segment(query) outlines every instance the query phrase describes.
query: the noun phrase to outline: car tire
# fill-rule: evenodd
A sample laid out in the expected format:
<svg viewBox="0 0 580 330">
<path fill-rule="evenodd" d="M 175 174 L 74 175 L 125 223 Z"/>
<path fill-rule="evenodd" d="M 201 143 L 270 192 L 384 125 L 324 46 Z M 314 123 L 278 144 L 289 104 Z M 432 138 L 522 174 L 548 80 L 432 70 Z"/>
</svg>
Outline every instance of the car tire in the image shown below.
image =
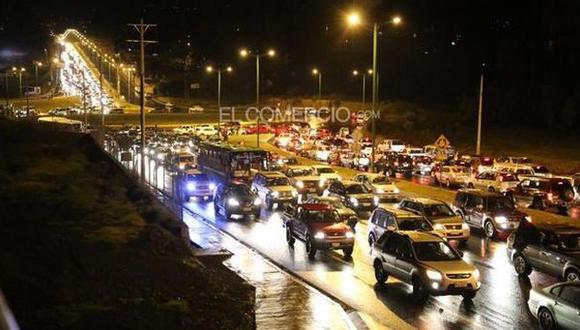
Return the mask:
<svg viewBox="0 0 580 330">
<path fill-rule="evenodd" d="M 293 247 L 295 242 L 295 238 L 293 237 L 291 228 L 287 227 L 286 232 L 286 238 L 287 244 L 291 247 Z"/>
<path fill-rule="evenodd" d="M 545 208 L 543 200 L 539 197 L 535 197 L 533 200 L 532 205 L 531 203 L 531 208 L 540 210 L 544 210 Z"/>
<path fill-rule="evenodd" d="M 369 236 L 368 240 L 369 246 L 371 246 L 372 247 L 376 240 L 374 233 L 370 233 Z"/>
<path fill-rule="evenodd" d="M 309 258 L 314 258 L 316 254 L 317 251 L 310 237 L 308 236 L 307 235 L 305 242 L 305 244 L 306 252 Z"/>
<path fill-rule="evenodd" d="M 476 294 L 476 292 L 468 292 L 470 293 L 466 293 L 462 294 L 462 297 L 467 300 L 471 300 L 475 298 Z"/>
<path fill-rule="evenodd" d="M 383 284 L 388 280 L 389 275 L 385 272 L 383 267 L 380 261 L 379 260 L 375 260 L 374 264 L 374 268 L 375 278 L 378 284 L 382 285 Z"/>
<path fill-rule="evenodd" d="M 557 327 L 555 320 L 552 314 L 547 308 L 543 307 L 538 311 L 538 313 L 537 317 L 540 329 L 550 330 L 552 329 L 556 329 Z"/>
<path fill-rule="evenodd" d="M 413 294 L 414 297 L 419 301 L 425 300 L 427 298 L 428 294 L 427 290 L 425 286 L 419 277 L 415 276 L 412 280 Z"/>
<path fill-rule="evenodd" d="M 515 271 L 518 275 L 519 276 L 527 276 L 531 274 L 532 270 L 531 266 L 529 264 L 523 255 L 519 253 L 518 253 L 514 256 L 513 261 Z"/>
<path fill-rule="evenodd" d="M 353 247 L 348 247 L 350 248 L 343 248 L 343 251 L 342 249 L 345 258 L 350 258 L 352 255 L 353 251 Z"/>
<path fill-rule="evenodd" d="M 579 281 L 580 279 L 580 273 L 578 270 L 574 269 L 570 269 L 565 272 L 565 280 L 571 282 Z"/>
<path fill-rule="evenodd" d="M 491 193 L 494 193 L 495 192 L 495 188 L 493 187 L 488 187 L 487 191 Z"/>
<path fill-rule="evenodd" d="M 484 224 L 484 230 L 486 237 L 491 239 L 495 237 L 496 237 L 496 229 L 492 221 L 490 220 L 486 220 Z"/>
</svg>

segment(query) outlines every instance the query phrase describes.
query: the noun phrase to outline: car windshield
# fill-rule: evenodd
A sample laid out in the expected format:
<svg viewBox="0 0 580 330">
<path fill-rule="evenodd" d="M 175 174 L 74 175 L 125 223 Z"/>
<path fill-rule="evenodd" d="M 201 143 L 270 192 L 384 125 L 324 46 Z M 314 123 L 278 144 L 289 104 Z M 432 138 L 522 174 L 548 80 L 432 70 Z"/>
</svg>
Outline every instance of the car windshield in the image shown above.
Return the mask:
<svg viewBox="0 0 580 330">
<path fill-rule="evenodd" d="M 290 177 L 304 176 L 308 176 L 312 175 L 313 172 L 312 169 L 306 168 L 295 168 L 297 169 L 293 169 L 288 173 Z"/>
<path fill-rule="evenodd" d="M 208 181 L 208 178 L 206 174 L 199 173 L 201 174 L 190 174 L 188 175 L 188 179 L 194 181 Z"/>
<path fill-rule="evenodd" d="M 432 229 L 431 225 L 424 219 L 422 218 L 416 217 L 418 218 L 409 218 L 399 219 L 398 227 L 399 230 L 422 231 L 431 231 Z"/>
<path fill-rule="evenodd" d="M 342 221 L 335 210 L 327 210 L 325 211 L 313 211 L 309 212 L 308 219 L 313 222 L 335 223 L 340 222 Z"/>
<path fill-rule="evenodd" d="M 454 214 L 450 207 L 445 204 L 434 204 L 430 205 L 425 205 L 424 207 L 425 215 L 428 217 L 446 217 L 453 216 Z"/>
<path fill-rule="evenodd" d="M 520 181 L 516 175 L 512 173 L 504 173 L 500 175 L 500 181 L 503 182 L 518 182 Z"/>
<path fill-rule="evenodd" d="M 447 244 L 444 242 L 415 242 L 413 245 L 418 260 L 423 261 L 442 261 L 461 260 L 460 256 Z"/>
<path fill-rule="evenodd" d="M 179 158 L 180 162 L 192 162 L 194 161 L 194 157 L 190 155 L 186 155 L 188 156 L 180 156 Z"/>
<path fill-rule="evenodd" d="M 320 168 L 318 168 L 318 172 L 321 173 L 335 173 L 335 172 L 332 168 L 322 167 Z"/>
<path fill-rule="evenodd" d="M 232 187 L 232 190 L 233 194 L 240 196 L 249 195 L 251 195 L 251 191 L 249 187 L 245 185 L 234 185 L 230 187 Z"/>
<path fill-rule="evenodd" d="M 372 180 L 372 183 L 377 184 L 389 184 L 391 183 L 390 179 L 389 179 L 385 176 L 378 176 Z"/>
<path fill-rule="evenodd" d="M 503 210 L 508 209 L 510 210 L 515 208 L 514 205 L 513 201 L 509 198 L 504 196 L 498 196 L 496 197 L 489 197 L 487 200 L 487 205 L 489 210 Z"/>
<path fill-rule="evenodd" d="M 270 186 L 285 186 L 290 185 L 288 178 L 284 177 L 279 177 L 277 178 L 269 178 L 267 181 L 267 185 Z"/>
<path fill-rule="evenodd" d="M 354 185 L 347 186 L 346 189 L 347 193 L 350 194 L 362 194 L 369 193 L 371 192 L 369 188 L 361 184 L 352 184 Z"/>
<path fill-rule="evenodd" d="M 534 167 L 534 169 L 535 174 L 536 173 L 543 174 L 548 174 L 549 172 L 548 168 L 544 166 L 538 166 Z"/>
<path fill-rule="evenodd" d="M 451 168 L 453 172 L 458 173 L 469 173 L 470 171 L 470 169 L 466 167 L 461 166 L 457 166 L 459 167 Z"/>
<path fill-rule="evenodd" d="M 558 241 L 561 249 L 571 251 L 580 251 L 580 233 L 572 233 L 568 234 L 559 234 L 558 237 Z"/>
</svg>

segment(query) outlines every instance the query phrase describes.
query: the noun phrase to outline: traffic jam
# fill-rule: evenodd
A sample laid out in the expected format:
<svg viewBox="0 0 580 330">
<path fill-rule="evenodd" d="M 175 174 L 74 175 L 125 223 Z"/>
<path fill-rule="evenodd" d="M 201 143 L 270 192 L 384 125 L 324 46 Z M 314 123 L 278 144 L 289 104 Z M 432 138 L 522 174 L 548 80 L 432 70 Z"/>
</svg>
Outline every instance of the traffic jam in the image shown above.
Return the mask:
<svg viewBox="0 0 580 330">
<path fill-rule="evenodd" d="M 399 290 L 396 299 L 423 303 L 422 310 L 399 311 L 398 316 L 407 321 L 432 317 L 432 309 L 443 310 L 459 302 L 444 300 L 428 303 L 430 296 L 458 296 L 465 301 L 460 306 L 478 306 L 477 294 L 483 294 L 482 302 L 489 310 L 469 313 L 469 321 L 462 320 L 467 317 L 458 311 L 453 322 L 463 321 L 482 326 L 517 324 L 545 328 L 580 324 L 580 317 L 574 312 L 568 323 L 562 323 L 566 314 L 555 315 L 549 298 L 563 290 L 574 290 L 570 295 L 577 295 L 580 288 L 580 228 L 573 225 L 575 218 L 571 217 L 579 203 L 580 173 L 570 176 L 559 175 L 525 157 L 459 154 L 443 136 L 433 144 L 421 147 L 411 146 L 398 139 L 383 139 L 375 146 L 374 172 L 371 167 L 372 141 L 366 137 L 353 138 L 358 124 L 355 120 L 350 127 L 343 127 L 334 132 L 324 127 L 313 128 L 307 123 L 271 123 L 256 125 L 243 125 L 238 122 L 223 122 L 220 127 L 209 124 L 185 125 L 172 129 L 146 128 L 144 156 L 146 178 L 151 185 L 180 200 L 184 206 L 290 269 L 304 267 L 319 272 L 335 270 L 350 276 L 332 281 L 322 275 L 310 280 L 340 299 L 346 294 L 324 286 L 356 280 L 374 290 L 381 307 L 396 310 L 389 302 L 391 290 Z M 105 146 L 128 169 L 140 170 L 140 128 L 127 126 L 110 130 Z M 505 304 L 506 324 L 487 316 L 502 295 L 529 308 L 519 316 Z M 450 198 L 445 199 L 420 192 L 407 193 L 409 185 L 440 191 Z M 566 222 L 552 223 L 541 219 L 545 215 L 565 215 Z M 258 130 L 263 135 L 262 148 L 254 147 Z M 497 284 L 511 275 L 511 286 Z"/>
</svg>

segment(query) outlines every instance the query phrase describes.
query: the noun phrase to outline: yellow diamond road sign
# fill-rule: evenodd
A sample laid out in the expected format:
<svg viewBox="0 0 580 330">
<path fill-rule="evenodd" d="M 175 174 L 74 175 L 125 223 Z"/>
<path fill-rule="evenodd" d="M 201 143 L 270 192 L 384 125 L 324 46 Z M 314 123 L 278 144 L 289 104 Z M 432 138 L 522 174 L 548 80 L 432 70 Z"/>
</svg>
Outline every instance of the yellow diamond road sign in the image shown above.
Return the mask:
<svg viewBox="0 0 580 330">
<path fill-rule="evenodd" d="M 449 147 L 450 143 L 448 139 L 443 135 L 439 135 L 441 136 L 436 140 L 434 144 L 439 148 L 444 149 L 448 147 Z"/>
</svg>

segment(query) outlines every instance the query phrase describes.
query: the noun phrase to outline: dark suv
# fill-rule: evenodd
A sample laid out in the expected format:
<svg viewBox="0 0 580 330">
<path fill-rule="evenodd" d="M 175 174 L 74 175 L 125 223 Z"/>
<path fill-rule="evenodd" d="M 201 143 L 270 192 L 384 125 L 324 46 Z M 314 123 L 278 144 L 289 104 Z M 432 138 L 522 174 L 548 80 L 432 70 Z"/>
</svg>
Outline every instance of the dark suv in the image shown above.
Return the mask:
<svg viewBox="0 0 580 330">
<path fill-rule="evenodd" d="M 566 225 L 534 225 L 530 223 L 524 223 L 508 237 L 507 244 L 507 252 L 509 261 L 513 263 L 516 273 L 521 276 L 526 276 L 530 274 L 533 269 L 538 270 L 568 281 L 575 281 L 580 280 L 580 229 Z"/>
<path fill-rule="evenodd" d="M 231 182 L 218 186 L 213 197 L 214 201 L 214 208 L 216 219 L 221 210 L 227 221 L 232 215 L 243 216 L 252 216 L 256 219 L 259 218 L 262 201 L 251 189 L 247 184 L 238 182 Z"/>
<path fill-rule="evenodd" d="M 560 213 L 567 213 L 569 208 L 574 200 L 575 194 L 574 189 L 569 180 L 562 178 L 530 177 L 521 181 L 513 190 L 507 193 L 512 195 L 517 204 L 525 207 L 534 208 L 542 210 L 556 207 Z"/>
<path fill-rule="evenodd" d="M 492 192 L 487 192 L 474 189 L 462 189 L 457 192 L 452 207 L 457 214 L 461 216 L 468 225 L 472 227 L 483 229 L 487 238 L 493 238 L 498 236 L 498 234 L 504 235 L 512 231 L 518 227 L 519 223 L 522 218 L 529 220 L 528 215 L 517 210 L 511 198 L 501 194 Z"/>
<path fill-rule="evenodd" d="M 410 156 L 397 154 L 387 155 L 383 161 L 381 161 L 380 167 L 386 176 L 395 177 L 396 173 L 401 173 L 408 177 L 412 176 L 414 164 L 413 160 Z"/>
<path fill-rule="evenodd" d="M 355 181 L 333 181 L 323 193 L 324 196 L 335 196 L 341 198 L 344 204 L 356 212 L 359 216 L 364 213 L 368 213 L 375 209 L 379 202 L 379 198 L 373 194 L 373 190 L 366 185 Z"/>
</svg>

